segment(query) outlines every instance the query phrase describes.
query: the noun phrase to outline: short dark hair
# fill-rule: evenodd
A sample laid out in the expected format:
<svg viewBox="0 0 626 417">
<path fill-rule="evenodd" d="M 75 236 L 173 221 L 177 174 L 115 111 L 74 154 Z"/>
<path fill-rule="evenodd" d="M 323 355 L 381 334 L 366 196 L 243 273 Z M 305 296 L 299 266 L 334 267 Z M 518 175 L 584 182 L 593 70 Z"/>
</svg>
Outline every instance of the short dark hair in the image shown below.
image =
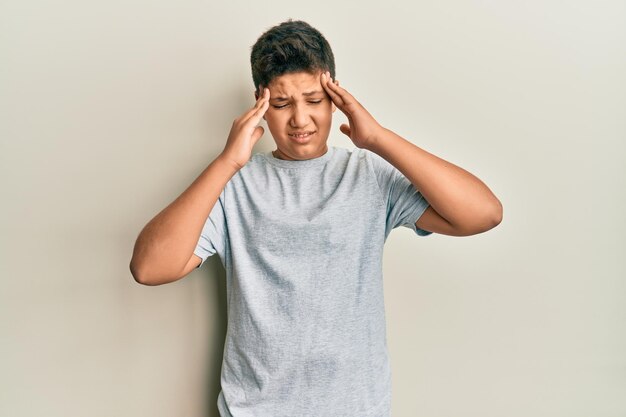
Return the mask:
<svg viewBox="0 0 626 417">
<path fill-rule="evenodd" d="M 335 76 L 335 68 L 334 55 L 328 42 L 320 32 L 304 21 L 290 19 L 269 29 L 259 37 L 251 49 L 251 65 L 253 81 L 257 92 L 260 85 L 267 87 L 274 78 L 286 73 L 304 71 L 312 73 L 316 71 L 329 71 L 333 80 Z"/>
</svg>

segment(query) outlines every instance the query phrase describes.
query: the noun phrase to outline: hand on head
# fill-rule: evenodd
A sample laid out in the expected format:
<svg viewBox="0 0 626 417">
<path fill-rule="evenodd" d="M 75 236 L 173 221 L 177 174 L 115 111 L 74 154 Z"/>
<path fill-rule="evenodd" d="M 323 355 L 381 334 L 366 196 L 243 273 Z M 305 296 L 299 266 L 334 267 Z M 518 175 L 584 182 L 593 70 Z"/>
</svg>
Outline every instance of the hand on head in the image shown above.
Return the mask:
<svg viewBox="0 0 626 417">
<path fill-rule="evenodd" d="M 380 135 L 380 133 L 383 128 L 365 108 L 345 89 L 339 86 L 339 82 L 330 78 L 330 73 L 327 71 L 321 73 L 321 83 L 335 105 L 345 114 L 348 119 L 349 124 L 342 124 L 340 127 L 341 132 L 348 136 L 357 147 L 367 149 L 372 146 Z"/>
<path fill-rule="evenodd" d="M 260 87 L 258 93 L 256 93 L 257 99 L 255 105 L 240 116 L 234 120 L 224 149 L 221 156 L 234 165 L 237 169 L 241 169 L 251 158 L 252 150 L 255 145 L 264 133 L 264 128 L 258 125 L 269 107 L 270 93 L 269 89 Z"/>
</svg>

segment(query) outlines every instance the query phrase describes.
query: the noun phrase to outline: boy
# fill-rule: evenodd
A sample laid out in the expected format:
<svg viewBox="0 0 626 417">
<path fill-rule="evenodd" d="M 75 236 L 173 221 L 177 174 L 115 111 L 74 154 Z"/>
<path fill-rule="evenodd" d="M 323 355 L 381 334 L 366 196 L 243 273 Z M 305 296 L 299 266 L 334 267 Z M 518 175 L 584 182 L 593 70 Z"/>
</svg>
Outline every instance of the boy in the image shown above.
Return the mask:
<svg viewBox="0 0 626 417">
<path fill-rule="evenodd" d="M 135 280 L 145 285 L 158 285 L 182 278 L 216 252 L 227 271 L 228 321 L 218 406 L 221 417 L 389 417 L 391 404 L 391 375 L 387 353 L 382 274 L 383 245 L 392 228 L 405 225 L 424 237 L 434 232 L 454 236 L 465 236 L 487 231 L 501 222 L 502 204 L 480 180 L 464 170 L 421 149 L 382 126 L 335 79 L 334 55 L 324 36 L 305 22 L 289 20 L 268 30 L 256 41 L 250 56 L 257 104 L 234 121 L 223 151 L 181 195 L 146 225 L 137 239 L 130 267 Z M 339 128 L 357 147 L 351 150 L 327 146 L 333 113 L 338 107 L 350 121 Z M 258 124 L 263 117 L 276 144 L 275 151 L 250 155 L 264 131 Z"/>
</svg>

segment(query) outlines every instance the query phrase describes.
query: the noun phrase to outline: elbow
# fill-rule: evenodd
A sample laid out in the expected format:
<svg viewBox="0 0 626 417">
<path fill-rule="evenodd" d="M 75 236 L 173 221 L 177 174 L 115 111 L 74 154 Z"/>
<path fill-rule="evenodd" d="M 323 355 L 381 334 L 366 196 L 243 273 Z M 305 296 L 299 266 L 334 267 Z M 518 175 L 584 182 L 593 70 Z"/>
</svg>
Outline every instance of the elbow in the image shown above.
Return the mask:
<svg viewBox="0 0 626 417">
<path fill-rule="evenodd" d="M 478 233 L 487 231 L 492 229 L 499 225 L 502 221 L 503 217 L 503 207 L 500 201 L 496 199 L 494 203 L 491 208 L 485 210 L 485 215 L 483 223 L 483 229 Z"/>
<path fill-rule="evenodd" d="M 129 267 L 132 276 L 135 281 L 140 284 L 145 285 L 149 285 L 145 275 L 139 268 L 133 260 L 131 260 Z"/>
<path fill-rule="evenodd" d="M 465 226 L 457 226 L 457 236 L 470 236 L 486 232 L 496 227 L 502 222 L 503 214 L 503 208 L 501 203 L 497 200 L 492 206 L 485 208 L 478 213 L 471 217 L 471 221 L 468 217 Z"/>
<path fill-rule="evenodd" d="M 503 216 L 503 206 L 501 202 L 497 199 L 492 210 L 492 214 L 491 219 L 492 225 L 491 229 L 497 226 L 502 222 Z"/>
<path fill-rule="evenodd" d="M 136 263 L 131 260 L 129 267 L 131 274 L 136 282 L 140 284 L 148 286 L 153 286 L 161 284 L 156 282 L 150 275 L 146 273 L 145 268 L 140 268 Z"/>
<path fill-rule="evenodd" d="M 175 275 L 169 274 L 154 268 L 149 269 L 144 266 L 146 265 L 141 266 L 131 260 L 129 267 L 131 274 L 136 282 L 142 285 L 151 286 L 158 286 L 176 281 L 183 277 L 181 275 Z"/>
</svg>

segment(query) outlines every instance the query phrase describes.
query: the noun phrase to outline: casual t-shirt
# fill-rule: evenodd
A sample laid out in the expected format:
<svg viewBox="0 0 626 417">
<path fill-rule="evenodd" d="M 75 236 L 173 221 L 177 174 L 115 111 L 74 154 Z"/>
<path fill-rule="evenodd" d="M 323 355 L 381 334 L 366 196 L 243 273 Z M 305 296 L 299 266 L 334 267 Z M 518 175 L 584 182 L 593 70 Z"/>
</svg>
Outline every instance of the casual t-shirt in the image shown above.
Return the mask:
<svg viewBox="0 0 626 417">
<path fill-rule="evenodd" d="M 218 397 L 218 410 L 223 417 L 390 417 L 391 371 L 388 357 L 382 274 L 383 245 L 392 229 L 404 225 L 423 237 L 432 233 L 415 227 L 415 223 L 430 204 L 399 170 L 377 154 L 361 148 L 349 149 L 330 146 L 325 154 L 316 158 L 299 161 L 277 159 L 270 151 L 256 154 L 228 182 L 206 221 L 194 253 L 203 259 L 200 267 L 208 257 L 217 253 L 226 271 L 228 321 L 221 375 L 221 391 Z"/>
</svg>

